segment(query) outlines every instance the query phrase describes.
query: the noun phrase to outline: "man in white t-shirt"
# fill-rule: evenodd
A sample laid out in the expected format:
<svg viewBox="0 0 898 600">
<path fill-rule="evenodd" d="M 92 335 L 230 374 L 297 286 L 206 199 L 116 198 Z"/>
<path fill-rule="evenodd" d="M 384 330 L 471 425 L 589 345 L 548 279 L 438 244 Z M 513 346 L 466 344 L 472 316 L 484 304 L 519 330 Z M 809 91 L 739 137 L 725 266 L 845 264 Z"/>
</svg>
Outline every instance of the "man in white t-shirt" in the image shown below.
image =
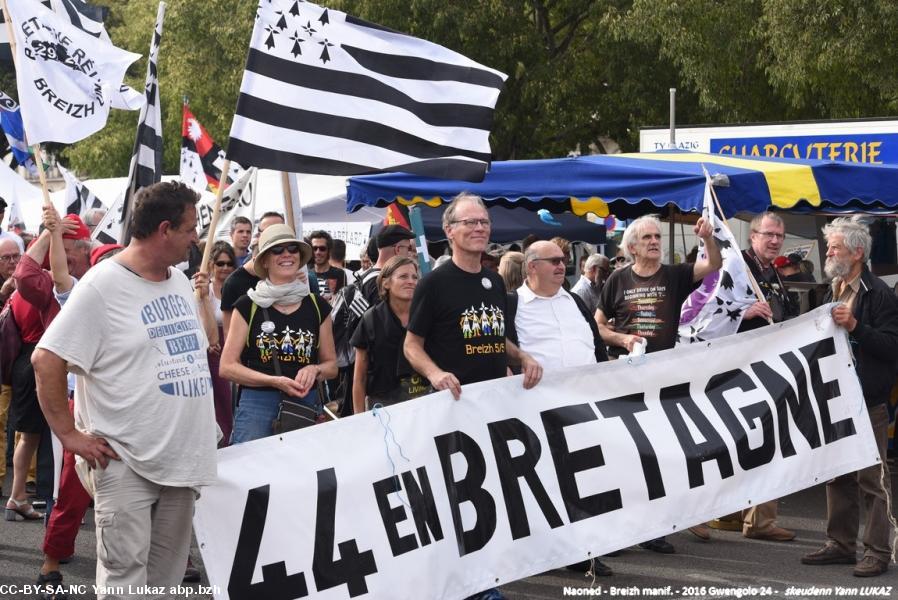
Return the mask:
<svg viewBox="0 0 898 600">
<path fill-rule="evenodd" d="M 116 597 L 113 590 L 141 586 L 172 586 L 180 583 L 188 556 L 193 508 L 198 488 L 216 480 L 216 435 L 211 383 L 206 354 L 207 345 L 189 280 L 172 266 L 183 261 L 196 237 L 196 193 L 182 183 L 166 182 L 141 189 L 136 198 L 131 225 L 132 242 L 124 251 L 87 272 L 43 337 L 32 357 L 37 379 L 39 401 L 50 426 L 65 447 L 91 466 L 83 479 L 86 487 L 94 489 L 97 546 L 96 584 L 102 589 L 97 598 Z M 67 407 L 65 374 L 68 368 L 78 376 L 74 421 Z"/>
</svg>

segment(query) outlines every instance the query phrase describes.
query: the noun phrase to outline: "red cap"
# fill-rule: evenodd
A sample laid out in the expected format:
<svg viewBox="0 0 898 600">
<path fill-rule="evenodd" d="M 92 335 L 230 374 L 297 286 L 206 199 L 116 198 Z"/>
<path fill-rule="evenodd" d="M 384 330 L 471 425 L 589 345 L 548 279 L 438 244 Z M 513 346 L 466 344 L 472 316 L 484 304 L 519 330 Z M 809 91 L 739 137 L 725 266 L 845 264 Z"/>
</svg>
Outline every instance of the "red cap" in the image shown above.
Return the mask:
<svg viewBox="0 0 898 600">
<path fill-rule="evenodd" d="M 779 268 L 783 268 L 789 265 L 790 263 L 789 259 L 784 256 L 778 256 L 773 262 L 774 267 Z"/>
<path fill-rule="evenodd" d="M 79 228 L 76 231 L 63 233 L 63 239 L 84 240 L 89 240 L 91 236 L 90 230 L 88 228 L 83 222 L 79 216 L 75 214 L 69 214 L 64 218 L 75 222 Z"/>
<path fill-rule="evenodd" d="M 107 253 L 117 249 L 121 249 L 125 246 L 118 244 L 105 244 L 92 249 L 90 256 L 90 265 L 95 266 Z"/>
</svg>

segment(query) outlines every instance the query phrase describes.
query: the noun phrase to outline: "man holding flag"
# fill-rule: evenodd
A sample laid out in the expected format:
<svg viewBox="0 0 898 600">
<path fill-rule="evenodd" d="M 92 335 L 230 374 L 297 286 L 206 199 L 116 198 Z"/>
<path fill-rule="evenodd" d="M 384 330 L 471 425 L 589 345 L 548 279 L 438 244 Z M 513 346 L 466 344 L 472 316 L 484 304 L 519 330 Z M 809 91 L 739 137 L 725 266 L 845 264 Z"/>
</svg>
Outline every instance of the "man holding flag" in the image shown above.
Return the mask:
<svg viewBox="0 0 898 600">
<path fill-rule="evenodd" d="M 693 230 L 705 245 L 707 252 L 696 264 L 662 265 L 661 240 L 661 226 L 657 217 L 649 215 L 638 218 L 628 226 L 623 235 L 621 244 L 626 255 L 634 263 L 612 273 L 603 287 L 595 315 L 602 338 L 609 347 L 609 355 L 619 357 L 634 350 L 638 343 L 645 343 L 645 353 L 673 348 L 677 340 L 680 308 L 691 292 L 694 284 L 721 267 L 722 262 L 720 250 L 715 240 L 712 227 L 706 219 L 700 217 Z M 674 547 L 662 537 L 641 543 L 640 547 L 662 553 L 674 553 Z M 700 527 L 690 529 L 701 539 L 708 539 L 709 535 L 705 527 Z"/>
<path fill-rule="evenodd" d="M 764 298 L 753 303 L 745 311 L 738 332 L 749 331 L 773 323 L 778 323 L 798 315 L 799 311 L 773 264 L 780 252 L 785 238 L 785 226 L 781 216 L 766 211 L 757 215 L 751 221 L 750 248 L 742 252 L 745 266 L 754 278 Z M 772 541 L 791 541 L 796 536 L 795 532 L 776 525 L 778 507 L 777 500 L 771 500 L 742 511 L 742 529 L 744 537 Z"/>
</svg>

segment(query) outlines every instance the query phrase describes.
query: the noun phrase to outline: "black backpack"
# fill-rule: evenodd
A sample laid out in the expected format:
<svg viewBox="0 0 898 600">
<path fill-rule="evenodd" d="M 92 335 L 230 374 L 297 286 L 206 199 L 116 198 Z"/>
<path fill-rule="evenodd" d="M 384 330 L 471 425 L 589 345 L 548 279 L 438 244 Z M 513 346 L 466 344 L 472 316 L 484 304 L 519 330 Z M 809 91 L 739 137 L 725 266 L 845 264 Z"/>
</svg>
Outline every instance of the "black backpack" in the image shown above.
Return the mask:
<svg viewBox="0 0 898 600">
<path fill-rule="evenodd" d="M 354 281 L 341 288 L 336 294 L 332 312 L 333 318 L 333 333 L 338 367 L 345 367 L 354 363 L 355 352 L 350 343 L 353 334 L 364 313 L 370 308 L 370 304 L 363 292 L 362 286 L 373 278 L 377 278 L 380 269 L 372 268 L 356 276 Z"/>
</svg>

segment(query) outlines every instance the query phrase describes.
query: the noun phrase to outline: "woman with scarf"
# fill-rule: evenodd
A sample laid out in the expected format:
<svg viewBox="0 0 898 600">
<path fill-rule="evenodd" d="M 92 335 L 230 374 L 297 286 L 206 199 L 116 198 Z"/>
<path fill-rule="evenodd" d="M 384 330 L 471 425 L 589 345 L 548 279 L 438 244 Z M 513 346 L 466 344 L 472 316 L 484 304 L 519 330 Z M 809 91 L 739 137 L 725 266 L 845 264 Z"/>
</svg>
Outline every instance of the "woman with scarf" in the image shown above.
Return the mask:
<svg viewBox="0 0 898 600">
<path fill-rule="evenodd" d="M 289 225 L 277 224 L 268 227 L 261 235 L 254 268 L 262 281 L 236 302 L 221 359 L 220 372 L 222 376 L 240 385 L 241 389 L 230 444 L 237 444 L 269 436 L 273 433 L 272 423 L 278 415 L 281 396 L 286 396 L 322 413 L 322 401 L 317 394 L 317 382 L 336 377 L 337 369 L 329 304 L 319 295 L 310 293 L 307 278 L 298 278 L 312 254 L 310 246 L 298 239 Z"/>
</svg>

